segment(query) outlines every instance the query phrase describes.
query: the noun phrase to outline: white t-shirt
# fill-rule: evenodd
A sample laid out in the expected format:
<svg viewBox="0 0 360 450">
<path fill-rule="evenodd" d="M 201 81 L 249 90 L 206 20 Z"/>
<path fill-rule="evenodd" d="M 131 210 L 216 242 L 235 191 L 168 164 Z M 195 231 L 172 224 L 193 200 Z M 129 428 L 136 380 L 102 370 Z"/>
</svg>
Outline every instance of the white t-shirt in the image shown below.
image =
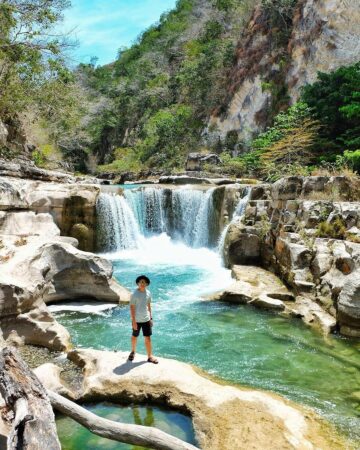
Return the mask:
<svg viewBox="0 0 360 450">
<path fill-rule="evenodd" d="M 151 294 L 147 289 L 143 292 L 138 289 L 135 289 L 131 296 L 130 305 L 135 305 L 135 321 L 141 323 L 150 321 L 150 314 L 148 310 L 147 305 L 151 303 Z"/>
</svg>

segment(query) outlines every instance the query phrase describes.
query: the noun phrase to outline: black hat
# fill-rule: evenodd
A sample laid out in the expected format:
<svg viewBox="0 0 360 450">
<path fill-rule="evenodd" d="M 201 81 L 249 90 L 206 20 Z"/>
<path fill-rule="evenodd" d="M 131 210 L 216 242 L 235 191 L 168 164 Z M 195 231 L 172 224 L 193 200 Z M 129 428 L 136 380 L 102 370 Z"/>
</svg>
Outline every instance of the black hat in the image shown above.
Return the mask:
<svg viewBox="0 0 360 450">
<path fill-rule="evenodd" d="M 143 275 L 141 275 L 137 277 L 136 280 L 136 284 L 138 284 L 140 280 L 144 279 L 148 286 L 150 284 L 150 280 L 147 276 Z"/>
</svg>

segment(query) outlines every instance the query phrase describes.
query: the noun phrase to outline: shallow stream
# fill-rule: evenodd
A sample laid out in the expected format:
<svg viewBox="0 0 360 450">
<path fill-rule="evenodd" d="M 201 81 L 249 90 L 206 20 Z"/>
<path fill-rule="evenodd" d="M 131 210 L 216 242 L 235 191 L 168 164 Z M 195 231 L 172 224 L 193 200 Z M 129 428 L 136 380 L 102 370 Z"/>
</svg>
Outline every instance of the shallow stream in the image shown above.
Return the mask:
<svg viewBox="0 0 360 450">
<path fill-rule="evenodd" d="M 150 289 L 153 299 L 154 332 L 153 337 L 154 354 L 191 363 L 217 377 L 233 383 L 274 391 L 294 401 L 311 407 L 336 426 L 338 430 L 355 441 L 360 442 L 360 342 L 339 336 L 324 337 L 306 326 L 300 320 L 284 318 L 276 314 L 245 306 L 203 300 L 205 295 L 228 285 L 231 281 L 230 271 L 223 269 L 219 255 L 215 251 L 205 248 L 191 248 L 187 244 L 173 241 L 167 234 L 140 237 L 136 247 L 106 254 L 114 263 L 114 275 L 122 285 L 132 290 L 136 287 L 133 280 L 142 272 L 151 278 Z M 76 307 L 68 305 L 72 310 L 63 310 L 57 304 L 50 308 L 55 311 L 56 317 L 69 331 L 76 346 L 108 350 L 130 350 L 131 325 L 128 306 L 118 306 L 104 310 L 97 305 Z M 143 339 L 139 338 L 138 352 L 145 353 Z"/>
<path fill-rule="evenodd" d="M 174 244 L 165 234 L 148 240 L 146 250 L 128 250 L 112 255 L 116 278 L 126 287 L 133 290 L 135 277 L 142 272 L 151 278 L 150 290 L 153 298 L 154 331 L 153 342 L 154 354 L 195 364 L 211 374 L 232 382 L 278 392 L 290 399 L 314 408 L 347 435 L 360 440 L 360 342 L 334 335 L 326 339 L 319 334 L 305 326 L 300 320 L 283 318 L 275 314 L 246 306 L 204 301 L 201 296 L 229 284 L 230 278 L 229 271 L 223 269 L 217 255 L 206 249 L 192 249 L 180 244 Z M 101 311 L 95 306 L 82 306 L 79 311 L 58 311 L 55 316 L 69 331 L 76 346 L 108 350 L 130 350 L 131 327 L 128 306 L 123 306 Z M 145 353 L 143 341 L 140 337 L 137 352 Z"/>
</svg>

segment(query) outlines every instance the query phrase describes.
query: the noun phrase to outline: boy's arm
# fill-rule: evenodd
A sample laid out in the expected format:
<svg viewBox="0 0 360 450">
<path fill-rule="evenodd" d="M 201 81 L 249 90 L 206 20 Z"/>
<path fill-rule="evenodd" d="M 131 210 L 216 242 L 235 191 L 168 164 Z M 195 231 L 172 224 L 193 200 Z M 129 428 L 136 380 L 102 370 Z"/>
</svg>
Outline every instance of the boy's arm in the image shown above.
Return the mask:
<svg viewBox="0 0 360 450">
<path fill-rule="evenodd" d="M 148 303 L 147 305 L 150 316 L 150 320 L 151 322 L 153 321 L 152 316 L 151 303 Z"/>
<path fill-rule="evenodd" d="M 137 330 L 137 326 L 135 314 L 135 306 L 134 304 L 130 304 L 130 311 L 132 324 L 132 328 L 135 330 Z"/>
</svg>

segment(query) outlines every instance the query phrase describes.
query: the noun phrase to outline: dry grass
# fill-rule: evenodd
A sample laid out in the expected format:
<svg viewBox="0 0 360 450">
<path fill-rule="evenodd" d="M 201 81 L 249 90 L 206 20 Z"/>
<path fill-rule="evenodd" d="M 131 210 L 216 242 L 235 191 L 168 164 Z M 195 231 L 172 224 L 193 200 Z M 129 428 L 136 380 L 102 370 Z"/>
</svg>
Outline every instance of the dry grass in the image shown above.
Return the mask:
<svg viewBox="0 0 360 450">
<path fill-rule="evenodd" d="M 16 245 L 14 246 L 22 246 L 27 244 L 27 239 L 24 237 L 20 237 L 20 238 L 16 240 L 14 244 Z"/>
</svg>

